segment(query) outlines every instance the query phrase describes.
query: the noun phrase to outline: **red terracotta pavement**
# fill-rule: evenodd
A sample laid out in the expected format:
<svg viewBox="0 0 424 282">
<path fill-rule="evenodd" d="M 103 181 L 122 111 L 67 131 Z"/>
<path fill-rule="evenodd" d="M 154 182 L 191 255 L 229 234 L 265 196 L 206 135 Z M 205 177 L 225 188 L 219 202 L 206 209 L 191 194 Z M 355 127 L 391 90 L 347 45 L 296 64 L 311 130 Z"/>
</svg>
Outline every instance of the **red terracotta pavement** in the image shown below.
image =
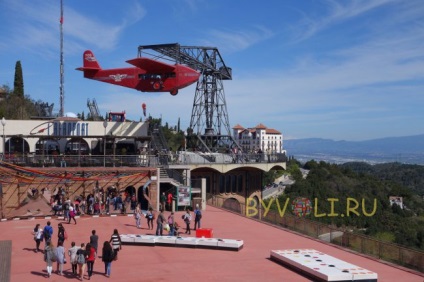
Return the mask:
<svg viewBox="0 0 424 282">
<path fill-rule="evenodd" d="M 388 265 L 294 233 L 249 219 L 223 210 L 209 206 L 203 213 L 202 227 L 214 229 L 214 237 L 220 238 L 244 240 L 244 248 L 237 252 L 218 250 L 181 248 L 171 247 L 124 246 L 119 255 L 119 260 L 112 263 L 112 273 L 109 279 L 104 276 L 104 266 L 100 259 L 95 260 L 94 273 L 90 281 L 215 281 L 311 281 L 297 273 L 269 260 L 271 250 L 279 249 L 312 248 L 372 271 L 378 273 L 378 281 L 388 282 L 393 281 L 424 281 L 424 274 L 419 274 Z M 47 279 L 43 254 L 34 252 L 35 244 L 31 232 L 36 223 L 40 223 L 43 228 L 48 219 L 33 219 L 31 220 L 8 220 L 0 223 L 0 240 L 12 240 L 12 258 L 11 281 L 78 281 L 71 273 L 69 263 L 65 265 L 65 276 L 60 276 L 55 273 Z M 78 245 L 82 242 L 88 242 L 92 229 L 96 229 L 99 239 L 99 250 L 105 240 L 109 240 L 114 228 L 118 229 L 120 234 L 153 234 L 153 232 L 145 229 L 139 230 L 135 228 L 135 219 L 131 216 L 99 217 L 86 217 L 77 219 L 78 224 L 64 224 L 69 237 L 65 245 L 66 249 L 70 247 L 70 242 L 75 241 Z M 52 217 L 51 221 L 55 231 L 53 239 L 57 239 L 57 225 L 61 220 Z M 180 220 L 182 212 L 178 212 L 175 218 Z M 146 221 L 141 224 L 146 228 Z"/>
</svg>

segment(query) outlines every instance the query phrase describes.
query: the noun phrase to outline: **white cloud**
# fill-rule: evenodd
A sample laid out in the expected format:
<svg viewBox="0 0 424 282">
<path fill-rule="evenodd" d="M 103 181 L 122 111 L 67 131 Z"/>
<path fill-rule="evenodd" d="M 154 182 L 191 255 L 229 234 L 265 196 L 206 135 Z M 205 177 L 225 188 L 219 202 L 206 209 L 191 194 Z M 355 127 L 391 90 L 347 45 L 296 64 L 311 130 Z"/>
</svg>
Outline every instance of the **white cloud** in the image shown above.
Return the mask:
<svg viewBox="0 0 424 282">
<path fill-rule="evenodd" d="M 208 32 L 208 39 L 203 40 L 202 44 L 208 46 L 220 46 L 220 50 L 224 52 L 229 53 L 240 51 L 246 49 L 259 42 L 267 40 L 275 35 L 271 30 L 263 26 L 254 26 L 244 30 L 222 30 L 214 29 Z"/>
<path fill-rule="evenodd" d="M 293 28 L 296 34 L 294 41 L 297 42 L 304 40 L 313 36 L 317 33 L 334 25 L 348 20 L 366 13 L 372 10 L 394 2 L 393 0 L 349 0 L 345 1 L 325 0 L 324 3 L 327 7 L 328 12 L 326 14 L 318 16 L 310 16 L 303 12 L 297 11 L 302 15 L 302 19 Z"/>
<path fill-rule="evenodd" d="M 5 0 L 2 6 L 7 14 L 14 15 L 6 20 L 13 21 L 12 29 L 7 32 L 11 35 L 6 37 L 2 44 L 3 48 L 10 46 L 18 47 L 30 52 L 50 57 L 52 53 L 57 54 L 59 33 L 60 19 L 60 6 L 58 1 L 33 1 Z M 142 6 L 136 2 L 127 3 L 132 9 L 121 9 L 126 12 L 122 14 L 117 13 L 117 17 L 109 20 L 110 21 L 101 20 L 94 15 L 77 11 L 65 3 L 64 8 L 64 22 L 63 26 L 65 39 L 66 43 L 65 47 L 68 54 L 72 54 L 79 53 L 85 49 L 80 46 L 93 46 L 99 49 L 114 49 L 124 29 L 142 19 L 146 13 Z"/>
</svg>

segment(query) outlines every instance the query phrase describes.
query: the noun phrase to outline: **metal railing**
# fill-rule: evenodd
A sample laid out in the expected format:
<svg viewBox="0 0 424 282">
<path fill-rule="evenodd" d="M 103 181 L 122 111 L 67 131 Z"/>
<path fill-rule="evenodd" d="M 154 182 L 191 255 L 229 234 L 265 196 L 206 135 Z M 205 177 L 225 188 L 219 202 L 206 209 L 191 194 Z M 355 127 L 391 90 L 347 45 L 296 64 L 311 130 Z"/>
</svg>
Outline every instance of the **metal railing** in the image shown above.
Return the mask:
<svg viewBox="0 0 424 282">
<path fill-rule="evenodd" d="M 285 154 L 281 153 L 275 153 L 268 156 L 261 154 L 246 154 L 238 155 L 230 153 L 214 153 L 194 152 L 190 152 L 182 151 L 175 153 L 169 153 L 169 164 L 241 164 L 239 165 L 248 164 L 273 163 L 277 163 L 286 162 L 287 158 Z"/>
<path fill-rule="evenodd" d="M 276 211 L 271 210 L 263 217 L 264 210 L 260 208 L 256 209 L 257 213 L 253 212 L 252 215 L 246 212 L 246 204 L 240 203 L 234 199 L 229 199 L 215 194 L 208 202 L 214 206 L 232 211 L 238 213 L 243 216 L 252 218 L 301 233 L 311 237 L 319 239 L 369 256 L 422 272 L 424 272 L 424 252 L 419 250 L 409 248 L 396 244 L 376 239 L 372 237 L 333 227 L 307 219 L 289 214 L 282 216 Z"/>
<path fill-rule="evenodd" d="M 0 159 L 5 162 L 20 166 L 35 167 L 117 167 L 125 166 L 136 167 L 149 167 L 174 165 L 207 164 L 244 164 L 265 163 L 267 162 L 262 155 L 254 154 L 247 154 L 243 155 L 243 159 L 236 159 L 233 154 L 212 153 L 190 152 L 182 151 L 177 153 L 169 152 L 161 152 L 157 154 L 123 155 L 47 155 L 26 154 L 25 156 L 15 154 L 0 156 Z M 270 163 L 278 163 L 287 161 L 285 154 L 274 154 L 270 156 Z"/>
<path fill-rule="evenodd" d="M 56 155 L 39 155 L 13 156 L 7 157 L 6 155 L 3 161 L 14 165 L 30 167 L 103 167 L 101 166 L 110 167 L 118 167 L 122 166 L 137 167 L 146 167 L 153 166 L 159 162 L 158 157 L 151 155 L 115 155 L 113 156 L 109 155 L 105 156 L 95 155 L 68 155 L 64 156 Z"/>
</svg>

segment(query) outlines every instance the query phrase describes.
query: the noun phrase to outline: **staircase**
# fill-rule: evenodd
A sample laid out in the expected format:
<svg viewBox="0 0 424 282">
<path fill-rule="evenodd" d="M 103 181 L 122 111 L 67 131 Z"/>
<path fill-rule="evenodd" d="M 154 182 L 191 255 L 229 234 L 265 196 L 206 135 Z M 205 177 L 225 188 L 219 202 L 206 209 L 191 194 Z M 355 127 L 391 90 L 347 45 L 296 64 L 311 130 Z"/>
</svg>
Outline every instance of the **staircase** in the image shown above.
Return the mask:
<svg viewBox="0 0 424 282">
<path fill-rule="evenodd" d="M 168 150 L 168 147 L 167 142 L 165 138 L 159 125 L 155 124 L 157 125 L 151 126 L 149 128 L 149 134 L 151 135 L 152 139 L 151 146 L 156 150 L 161 151 Z"/>
<path fill-rule="evenodd" d="M 167 166 L 168 164 L 168 145 L 166 140 L 161 130 L 159 124 L 158 126 L 157 124 L 153 126 L 149 126 L 149 134 L 151 137 L 151 141 L 150 145 L 152 149 L 154 149 L 158 158 L 158 161 L 161 166 Z"/>
<path fill-rule="evenodd" d="M 87 105 L 89 109 L 91 118 L 95 121 L 98 120 L 100 120 L 100 116 L 99 111 L 96 100 L 93 97 L 93 99 L 91 102 L 89 98 L 87 101 Z"/>
<path fill-rule="evenodd" d="M 174 169 L 169 169 L 161 167 L 160 170 L 160 182 L 165 183 L 169 183 L 177 187 L 185 185 L 184 183 L 185 183 L 183 174 L 179 171 Z"/>
</svg>

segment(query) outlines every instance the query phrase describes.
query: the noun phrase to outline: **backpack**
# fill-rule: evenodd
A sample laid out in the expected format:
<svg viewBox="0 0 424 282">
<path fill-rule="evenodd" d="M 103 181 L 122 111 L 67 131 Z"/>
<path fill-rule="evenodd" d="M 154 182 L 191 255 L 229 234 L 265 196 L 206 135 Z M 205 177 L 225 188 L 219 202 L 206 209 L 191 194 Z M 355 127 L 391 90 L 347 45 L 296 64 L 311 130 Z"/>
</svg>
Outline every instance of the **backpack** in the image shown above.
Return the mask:
<svg viewBox="0 0 424 282">
<path fill-rule="evenodd" d="M 85 261 L 85 256 L 83 252 L 79 252 L 78 254 L 77 252 L 77 263 L 79 264 L 83 264 L 87 261 Z"/>
<path fill-rule="evenodd" d="M 46 243 L 49 239 L 50 241 L 50 233 L 49 228 L 46 227 L 48 226 L 46 226 L 43 231 L 44 239 L 45 237 Z"/>
<path fill-rule="evenodd" d="M 197 210 L 195 217 L 196 220 L 200 220 L 202 217 L 201 211 L 199 210 Z"/>
</svg>

